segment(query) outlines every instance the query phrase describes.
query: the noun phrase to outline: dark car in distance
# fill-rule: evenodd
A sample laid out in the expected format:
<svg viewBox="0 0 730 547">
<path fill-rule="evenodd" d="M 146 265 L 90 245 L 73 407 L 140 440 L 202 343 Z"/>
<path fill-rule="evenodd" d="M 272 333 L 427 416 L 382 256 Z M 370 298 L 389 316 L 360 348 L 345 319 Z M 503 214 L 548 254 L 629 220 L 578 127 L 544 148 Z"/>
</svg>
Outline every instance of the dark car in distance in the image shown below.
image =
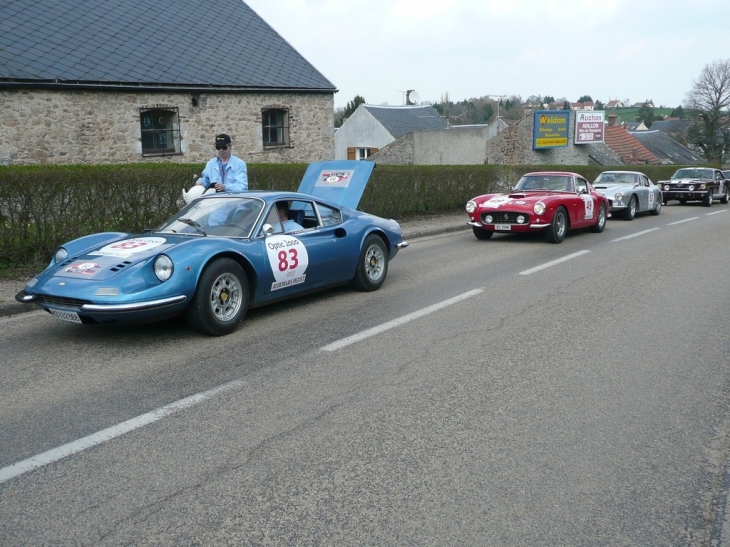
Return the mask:
<svg viewBox="0 0 730 547">
<path fill-rule="evenodd" d="M 721 203 L 727 204 L 729 200 L 728 191 L 728 180 L 721 170 L 715 168 L 699 167 L 687 167 L 678 169 L 669 180 L 660 181 L 658 184 L 662 190 L 664 203 L 672 200 L 676 200 L 683 204 L 689 201 L 701 201 L 704 206 L 710 207 L 714 199 L 719 199 Z"/>
</svg>

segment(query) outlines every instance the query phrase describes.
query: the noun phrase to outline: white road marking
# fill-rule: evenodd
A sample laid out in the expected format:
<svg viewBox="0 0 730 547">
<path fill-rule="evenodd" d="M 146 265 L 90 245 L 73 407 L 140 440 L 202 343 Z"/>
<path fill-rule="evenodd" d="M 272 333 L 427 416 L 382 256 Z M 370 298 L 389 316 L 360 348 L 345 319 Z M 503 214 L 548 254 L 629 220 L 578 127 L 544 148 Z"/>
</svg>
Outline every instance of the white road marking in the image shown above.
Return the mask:
<svg viewBox="0 0 730 547">
<path fill-rule="evenodd" d="M 0 469 L 0 484 L 13 478 L 67 457 L 159 420 L 176 412 L 193 406 L 222 393 L 243 386 L 244 382 L 240 380 L 235 380 L 211 389 L 182 399 L 150 412 L 53 449 Z"/>
<path fill-rule="evenodd" d="M 706 213 L 706 216 L 709 216 L 717 214 L 726 213 L 727 211 L 727 209 L 722 210 L 709 213 Z"/>
<path fill-rule="evenodd" d="M 584 250 L 563 257 L 543 264 L 539 266 L 534 267 L 524 271 L 520 272 L 520 275 L 529 275 L 536 272 L 550 267 L 572 259 L 583 255 L 592 252 L 588 250 Z"/>
<path fill-rule="evenodd" d="M 626 240 L 646 234 L 657 230 L 660 230 L 660 228 L 654 228 L 642 231 L 629 235 L 612 240 L 612 242 L 616 242 L 624 240 Z"/>
<path fill-rule="evenodd" d="M 669 226 L 676 225 L 694 220 L 701 218 L 699 217 L 690 217 L 690 218 L 667 224 Z"/>
<path fill-rule="evenodd" d="M 475 289 L 454 297 L 435 304 L 372 328 L 360 332 L 319 348 L 321 351 L 335 351 L 342 348 L 414 320 L 471 297 L 481 293 L 485 289 Z"/>
</svg>

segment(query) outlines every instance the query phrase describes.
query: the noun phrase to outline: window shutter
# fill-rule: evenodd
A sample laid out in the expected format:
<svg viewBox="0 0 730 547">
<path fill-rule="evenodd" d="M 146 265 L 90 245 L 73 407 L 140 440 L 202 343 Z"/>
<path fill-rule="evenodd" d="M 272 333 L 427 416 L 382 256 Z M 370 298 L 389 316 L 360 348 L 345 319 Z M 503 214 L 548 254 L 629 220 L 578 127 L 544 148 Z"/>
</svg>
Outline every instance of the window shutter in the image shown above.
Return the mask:
<svg viewBox="0 0 730 547">
<path fill-rule="evenodd" d="M 347 159 L 350 160 L 355 160 L 356 158 L 356 149 L 353 147 L 348 147 L 347 150 Z"/>
<path fill-rule="evenodd" d="M 369 155 L 371 155 L 375 153 L 380 149 L 376 148 L 369 148 Z"/>
</svg>

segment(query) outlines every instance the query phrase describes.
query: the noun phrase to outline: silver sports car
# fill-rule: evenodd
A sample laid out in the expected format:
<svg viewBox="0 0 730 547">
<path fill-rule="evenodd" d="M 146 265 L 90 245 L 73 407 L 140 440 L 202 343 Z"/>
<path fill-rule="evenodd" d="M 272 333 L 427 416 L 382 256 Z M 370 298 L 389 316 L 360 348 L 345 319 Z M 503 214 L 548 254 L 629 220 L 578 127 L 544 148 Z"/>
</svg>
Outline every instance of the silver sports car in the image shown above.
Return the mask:
<svg viewBox="0 0 730 547">
<path fill-rule="evenodd" d="M 631 171 L 604 171 L 596 179 L 593 184 L 595 189 L 606 196 L 609 200 L 611 216 L 620 216 L 627 220 L 632 220 L 637 213 L 648 212 L 653 215 L 658 215 L 661 210 L 663 201 L 661 188 L 656 185 L 643 173 Z"/>
</svg>

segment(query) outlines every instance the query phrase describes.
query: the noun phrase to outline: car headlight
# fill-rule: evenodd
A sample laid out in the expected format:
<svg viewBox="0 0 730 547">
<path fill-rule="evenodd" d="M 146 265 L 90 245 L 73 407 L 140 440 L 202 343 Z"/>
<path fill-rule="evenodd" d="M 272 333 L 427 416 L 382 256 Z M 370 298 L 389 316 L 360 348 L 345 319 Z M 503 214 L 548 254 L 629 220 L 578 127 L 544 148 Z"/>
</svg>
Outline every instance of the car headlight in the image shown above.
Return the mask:
<svg viewBox="0 0 730 547">
<path fill-rule="evenodd" d="M 617 192 L 614 197 L 614 202 L 621 204 L 623 199 L 623 195 L 621 192 Z"/>
<path fill-rule="evenodd" d="M 492 215 L 486 215 L 484 219 L 484 223 L 486 224 L 490 224 L 493 222 L 493 218 Z"/>
<path fill-rule="evenodd" d="M 471 201 L 468 201 L 466 205 L 466 209 L 467 213 L 471 213 L 470 214 L 475 212 L 477 208 L 477 204 L 474 201 L 470 200 Z"/>
<path fill-rule="evenodd" d="M 516 219 L 517 223 L 520 224 L 524 224 L 526 221 L 526 217 L 523 215 L 518 215 Z"/>
<path fill-rule="evenodd" d="M 54 257 L 55 262 L 58 263 L 64 260 L 68 255 L 68 253 L 66 249 L 62 247 L 59 247 L 56 251 Z"/>
<path fill-rule="evenodd" d="M 700 190 L 702 190 L 706 189 L 707 184 L 701 184 L 699 187 Z"/>
<path fill-rule="evenodd" d="M 670 187 L 668 184 L 664 186 L 664 190 L 667 191 L 669 191 Z"/>
<path fill-rule="evenodd" d="M 694 191 L 695 187 L 694 185 L 689 185 L 688 188 L 689 191 Z"/>
<path fill-rule="evenodd" d="M 542 202 L 538 202 L 534 205 L 533 210 L 533 212 L 538 215 L 542 215 L 545 212 L 546 208 L 545 204 Z"/>
<path fill-rule="evenodd" d="M 166 281 L 172 276 L 174 269 L 172 260 L 168 256 L 164 255 L 160 255 L 155 258 L 154 265 L 154 272 L 160 281 Z"/>
</svg>

